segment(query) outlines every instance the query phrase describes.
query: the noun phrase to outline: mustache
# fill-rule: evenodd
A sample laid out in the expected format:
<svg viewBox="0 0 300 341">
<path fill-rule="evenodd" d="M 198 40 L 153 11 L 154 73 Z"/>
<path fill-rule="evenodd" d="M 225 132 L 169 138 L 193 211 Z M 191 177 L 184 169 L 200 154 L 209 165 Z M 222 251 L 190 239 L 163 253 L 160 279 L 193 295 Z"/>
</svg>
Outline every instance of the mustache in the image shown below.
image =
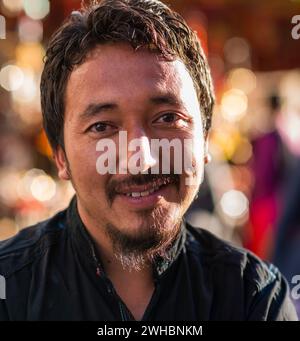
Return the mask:
<svg viewBox="0 0 300 341">
<path fill-rule="evenodd" d="M 179 190 L 180 180 L 180 174 L 140 174 L 130 176 L 122 180 L 112 179 L 107 185 L 106 190 L 106 194 L 111 204 L 115 197 L 119 193 L 117 189 L 122 187 L 139 186 L 146 185 L 150 183 L 156 183 L 160 181 L 168 181 L 168 183 L 176 185 L 178 191 Z"/>
</svg>

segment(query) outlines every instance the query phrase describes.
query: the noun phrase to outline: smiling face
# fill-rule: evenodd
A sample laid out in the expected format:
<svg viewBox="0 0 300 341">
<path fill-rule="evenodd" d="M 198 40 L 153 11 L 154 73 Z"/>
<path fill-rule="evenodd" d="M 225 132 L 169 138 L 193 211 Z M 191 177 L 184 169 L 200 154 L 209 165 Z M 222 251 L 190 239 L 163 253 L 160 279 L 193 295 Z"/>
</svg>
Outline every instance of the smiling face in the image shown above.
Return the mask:
<svg viewBox="0 0 300 341">
<path fill-rule="evenodd" d="M 145 50 L 134 51 L 129 45 L 120 43 L 101 45 L 91 52 L 86 61 L 72 72 L 67 85 L 65 99 L 64 143 L 66 159 L 61 148 L 56 151 L 55 156 L 60 178 L 66 179 L 70 177 L 76 191 L 80 216 L 93 237 L 103 243 L 110 241 L 116 252 L 121 254 L 152 255 L 162 252 L 178 232 L 181 219 L 195 197 L 203 176 L 205 142 L 199 103 L 192 79 L 181 61 L 165 61 L 156 54 Z M 148 148 L 152 139 L 179 139 L 183 144 L 186 139 L 193 140 L 193 147 L 189 151 L 192 155 L 194 174 L 169 175 L 123 174 L 98 174 L 96 164 L 100 154 L 96 149 L 96 144 L 104 138 L 113 140 L 117 151 L 116 157 L 118 166 L 120 162 L 119 147 L 119 134 L 122 130 L 127 132 L 128 143 L 136 138 L 143 141 L 139 149 L 140 163 L 145 172 L 155 165 L 155 159 Z M 170 169 L 174 168 L 174 160 L 179 157 L 173 152 L 170 159 Z M 186 185 L 188 177 L 193 179 L 193 185 Z M 128 161 L 134 152 L 126 150 Z"/>
</svg>

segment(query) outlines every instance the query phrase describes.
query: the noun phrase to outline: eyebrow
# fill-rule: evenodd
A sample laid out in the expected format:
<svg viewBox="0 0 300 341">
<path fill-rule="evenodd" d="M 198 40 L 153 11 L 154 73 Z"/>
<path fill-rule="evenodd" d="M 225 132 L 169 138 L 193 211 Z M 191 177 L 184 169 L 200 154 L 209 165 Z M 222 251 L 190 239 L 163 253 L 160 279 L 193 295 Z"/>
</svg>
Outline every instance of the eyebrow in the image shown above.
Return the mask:
<svg viewBox="0 0 300 341">
<path fill-rule="evenodd" d="M 111 112 L 115 110 L 119 109 L 119 105 L 117 103 L 111 102 L 112 103 L 109 102 L 105 103 L 93 103 L 89 104 L 85 110 L 80 114 L 80 118 L 83 119 L 87 119 L 94 116 L 99 114 L 102 112 Z M 184 107 L 183 102 L 177 98 L 177 97 L 172 94 L 163 94 L 165 95 L 160 95 L 151 97 L 149 100 L 149 104 L 153 106 L 166 105 Z"/>
<path fill-rule="evenodd" d="M 164 94 L 166 95 L 155 96 L 150 98 L 150 103 L 153 105 L 163 105 L 165 104 L 174 106 L 178 106 L 183 107 L 183 102 L 174 95 L 172 94 Z"/>
<path fill-rule="evenodd" d="M 87 119 L 96 115 L 102 112 L 108 111 L 112 111 L 118 108 L 118 105 L 115 103 L 92 103 L 87 106 L 87 108 L 80 114 L 80 118 L 83 119 Z"/>
</svg>

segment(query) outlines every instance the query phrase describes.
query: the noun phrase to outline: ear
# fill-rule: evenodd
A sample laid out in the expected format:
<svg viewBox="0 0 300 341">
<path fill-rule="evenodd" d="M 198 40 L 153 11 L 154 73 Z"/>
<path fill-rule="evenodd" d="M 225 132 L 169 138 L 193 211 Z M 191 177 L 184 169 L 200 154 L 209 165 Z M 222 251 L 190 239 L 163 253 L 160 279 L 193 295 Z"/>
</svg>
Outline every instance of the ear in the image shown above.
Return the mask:
<svg viewBox="0 0 300 341">
<path fill-rule="evenodd" d="M 207 164 L 210 162 L 211 162 L 211 155 L 209 153 L 208 149 L 209 145 L 208 140 L 208 136 L 206 136 L 204 144 L 204 163 Z"/>
<path fill-rule="evenodd" d="M 54 152 L 53 154 L 54 160 L 56 164 L 58 171 L 58 175 L 60 179 L 65 180 L 70 180 L 71 178 L 68 169 L 68 165 L 66 157 L 65 152 L 61 146 L 58 146 Z"/>
</svg>

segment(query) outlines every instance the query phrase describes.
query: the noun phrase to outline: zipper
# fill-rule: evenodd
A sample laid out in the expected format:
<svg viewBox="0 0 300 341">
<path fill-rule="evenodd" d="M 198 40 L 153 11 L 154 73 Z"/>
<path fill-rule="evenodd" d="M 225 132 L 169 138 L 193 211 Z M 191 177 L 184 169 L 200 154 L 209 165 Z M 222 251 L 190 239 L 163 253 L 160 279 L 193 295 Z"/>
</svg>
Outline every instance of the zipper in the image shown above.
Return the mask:
<svg viewBox="0 0 300 341">
<path fill-rule="evenodd" d="M 129 321 L 129 319 L 127 317 L 125 312 L 124 311 L 122 302 L 118 299 L 119 310 L 120 312 L 122 322 L 123 321 Z"/>
<path fill-rule="evenodd" d="M 106 287 L 108 294 L 113 296 L 116 301 L 117 301 L 120 315 L 122 321 L 129 321 L 131 320 L 128 315 L 128 313 L 124 309 L 124 305 L 122 301 L 116 292 L 113 286 L 113 285 L 102 269 L 101 263 L 100 262 L 96 254 L 93 243 L 89 240 L 90 248 L 91 248 L 92 256 L 95 262 L 96 266 L 96 274 L 98 277 L 102 277 L 102 278 L 105 282 Z"/>
</svg>

